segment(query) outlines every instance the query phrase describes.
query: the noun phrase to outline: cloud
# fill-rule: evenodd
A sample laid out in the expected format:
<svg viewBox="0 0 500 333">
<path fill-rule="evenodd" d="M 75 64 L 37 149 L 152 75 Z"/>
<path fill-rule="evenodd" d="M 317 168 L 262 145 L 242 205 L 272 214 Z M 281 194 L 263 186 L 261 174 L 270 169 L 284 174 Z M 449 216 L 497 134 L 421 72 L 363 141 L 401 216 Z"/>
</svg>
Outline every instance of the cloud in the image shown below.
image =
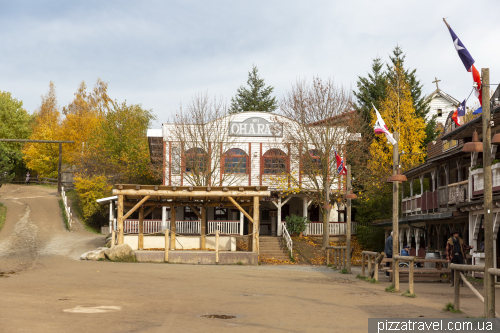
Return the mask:
<svg viewBox="0 0 500 333">
<path fill-rule="evenodd" d="M 45 1 L 8 2 L 0 5 L 0 38 L 5 46 L 0 55 L 0 89 L 12 92 L 15 97 L 22 100 L 29 111 L 35 110 L 50 81 L 55 81 L 61 106 L 69 103 L 80 82 L 84 79 L 90 88 L 98 77 L 109 83 L 109 92 L 112 97 L 151 108 L 158 117 L 156 128 L 197 92 L 205 91 L 218 96 L 222 95 L 229 101 L 239 86 L 245 83 L 252 64 L 256 64 L 267 84 L 274 85 L 277 96 L 282 96 L 297 78 L 333 77 L 337 83 L 355 88 L 358 75 L 363 76 L 370 70 L 372 59 L 380 55 L 386 62 L 395 45 L 400 44 L 407 55 L 406 65 L 416 69 L 427 94 L 434 89 L 433 78 L 441 78 L 440 87 L 459 100 L 465 99 L 472 87 L 471 75 L 464 71 L 441 17 L 447 17 L 450 24 L 476 60 L 476 67 L 490 67 L 492 83 L 500 81 L 500 70 L 495 58 L 499 47 L 494 41 L 499 29 L 493 24 L 487 26 L 479 22 L 495 22 L 500 4 L 494 1 L 483 1 L 473 10 L 462 10 L 471 6 L 467 1 L 433 1 L 405 2 L 388 0 L 368 1 L 209 1 L 87 1 L 83 2 Z"/>
</svg>

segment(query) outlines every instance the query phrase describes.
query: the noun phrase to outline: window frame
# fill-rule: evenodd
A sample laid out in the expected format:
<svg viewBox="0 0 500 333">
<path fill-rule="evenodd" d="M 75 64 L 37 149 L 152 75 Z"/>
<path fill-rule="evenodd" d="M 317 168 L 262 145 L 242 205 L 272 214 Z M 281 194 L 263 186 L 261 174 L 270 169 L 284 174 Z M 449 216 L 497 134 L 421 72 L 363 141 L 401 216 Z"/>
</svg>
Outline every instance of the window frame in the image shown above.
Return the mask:
<svg viewBox="0 0 500 333">
<path fill-rule="evenodd" d="M 249 174 L 249 157 L 247 153 L 242 149 L 238 148 L 231 148 L 226 151 L 223 156 L 222 161 L 222 172 L 225 174 L 229 174 L 244 175 Z M 244 157 L 244 168 L 245 172 L 232 172 L 228 172 L 230 168 L 226 168 L 226 164 L 228 164 L 225 159 L 232 159 L 234 158 L 238 158 L 243 159 Z M 240 171 L 242 170 L 241 166 L 232 167 L 232 169 L 236 168 Z M 238 151 L 238 154 L 232 154 L 231 151 Z M 232 161 L 228 163 L 235 163 Z"/>
<path fill-rule="evenodd" d="M 193 147 L 184 152 L 183 157 L 183 171 L 186 173 L 192 173 L 191 167 L 189 167 L 187 161 L 194 158 L 195 162 L 198 166 L 200 170 L 197 172 L 202 173 L 207 173 L 208 171 L 208 155 L 205 151 L 204 149 L 197 147 Z M 190 152 L 196 149 L 196 153 Z"/>
<path fill-rule="evenodd" d="M 267 150 L 262 156 L 261 163 L 261 175 L 279 175 L 286 174 L 289 170 L 289 156 L 280 149 L 276 148 Z M 284 167 L 281 172 L 277 173 L 270 172 L 266 172 L 266 170 L 281 170 L 281 168 L 273 167 L 273 163 L 275 165 L 283 165 Z M 266 168 L 267 160 L 271 160 L 271 167 Z M 273 162 L 272 159 L 278 159 L 278 162 Z M 279 155 L 274 153 L 279 152 Z M 280 161 L 283 160 L 283 162 Z"/>
</svg>

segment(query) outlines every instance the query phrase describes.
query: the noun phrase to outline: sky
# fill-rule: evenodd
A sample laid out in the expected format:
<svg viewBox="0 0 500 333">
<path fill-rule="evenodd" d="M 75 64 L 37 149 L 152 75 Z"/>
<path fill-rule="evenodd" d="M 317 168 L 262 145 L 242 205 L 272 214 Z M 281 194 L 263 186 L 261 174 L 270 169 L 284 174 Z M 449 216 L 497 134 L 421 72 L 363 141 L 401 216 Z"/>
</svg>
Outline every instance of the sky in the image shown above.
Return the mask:
<svg viewBox="0 0 500 333">
<path fill-rule="evenodd" d="M 395 1 L 391 0 L 309 1 L 187 1 L 17 1 L 0 0 L 0 91 L 7 91 L 23 102 L 26 110 L 33 113 L 40 104 L 41 96 L 47 92 L 50 80 L 54 82 L 61 108 L 71 102 L 80 83 L 84 80 L 90 90 L 98 78 L 109 83 L 108 94 L 114 100 L 137 104 L 153 111 L 157 118 L 151 127 L 159 128 L 161 123 L 168 122 L 181 105 L 186 105 L 195 94 L 202 92 L 226 100 L 228 104 L 239 86 L 245 85 L 249 71 L 254 63 L 267 84 L 273 86 L 275 95 L 280 99 L 298 79 L 332 79 L 338 84 L 355 90 L 358 76 L 367 76 L 374 58 L 381 57 L 385 63 L 395 46 L 400 45 L 406 54 L 405 67 L 416 69 L 425 95 L 435 90 L 434 78 L 438 77 L 440 88 L 460 101 L 468 96 L 472 88 L 472 75 L 466 71 L 456 52 L 448 30 L 443 22 L 443 16 L 474 58 L 476 68 L 490 68 L 490 83 L 500 83 L 500 62 L 495 58 L 500 52 L 500 43 L 496 43 L 500 30 L 497 14 L 500 10 L 500 1 L 476 1 L 472 7 L 470 1 Z"/>
</svg>

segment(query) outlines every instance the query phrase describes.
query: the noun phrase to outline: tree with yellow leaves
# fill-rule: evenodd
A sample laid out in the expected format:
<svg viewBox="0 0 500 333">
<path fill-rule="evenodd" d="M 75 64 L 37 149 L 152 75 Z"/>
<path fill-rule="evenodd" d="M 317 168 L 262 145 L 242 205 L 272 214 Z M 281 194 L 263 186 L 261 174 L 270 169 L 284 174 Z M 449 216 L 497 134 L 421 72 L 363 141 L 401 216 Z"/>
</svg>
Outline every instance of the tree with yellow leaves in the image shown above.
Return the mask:
<svg viewBox="0 0 500 333">
<path fill-rule="evenodd" d="M 63 122 L 63 130 L 65 134 L 65 139 L 75 141 L 75 144 L 67 147 L 64 154 L 65 162 L 74 165 L 80 164 L 85 150 L 85 145 L 88 144 L 91 133 L 104 119 L 106 112 L 109 111 L 111 100 L 107 94 L 108 83 L 104 82 L 100 79 L 98 79 L 92 92 L 88 93 L 86 87 L 84 80 L 79 86 L 74 99 L 68 106 L 63 108 L 63 113 L 67 116 Z"/>
<path fill-rule="evenodd" d="M 404 152 L 400 159 L 401 167 L 404 171 L 424 162 L 425 158 L 425 152 L 422 147 L 426 136 L 425 129 L 426 125 L 423 118 L 419 117 L 416 113 L 411 95 L 410 87 L 401 65 L 398 61 L 387 76 L 386 97 L 380 104 L 380 113 L 388 128 L 389 132 L 399 132 L 399 147 L 400 153 Z M 372 143 L 370 147 L 370 153 L 369 168 L 371 172 L 372 181 L 372 185 L 379 189 L 385 181 L 388 176 L 392 174 L 393 154 L 393 146 L 387 142 L 385 136 L 378 136 Z M 376 120 L 376 116 L 374 116 L 372 122 L 372 127 Z"/>
<path fill-rule="evenodd" d="M 56 92 L 53 82 L 50 82 L 48 91 L 45 95 L 41 97 L 42 101 L 41 104 L 35 112 L 35 119 L 32 133 L 30 137 L 31 140 L 62 140 L 61 115 L 57 101 Z M 36 143 L 27 143 L 23 150 L 24 158 L 27 168 L 37 172 L 41 176 L 53 178 L 57 178 L 58 162 L 58 144 Z"/>
</svg>

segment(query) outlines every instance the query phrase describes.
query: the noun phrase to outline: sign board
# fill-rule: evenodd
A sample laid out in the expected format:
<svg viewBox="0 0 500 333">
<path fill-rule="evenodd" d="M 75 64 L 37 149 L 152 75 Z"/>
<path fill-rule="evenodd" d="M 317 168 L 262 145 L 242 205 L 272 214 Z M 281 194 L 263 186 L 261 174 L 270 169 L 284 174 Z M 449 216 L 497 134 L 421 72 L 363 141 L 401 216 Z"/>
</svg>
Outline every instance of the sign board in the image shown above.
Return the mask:
<svg viewBox="0 0 500 333">
<path fill-rule="evenodd" d="M 465 194 L 465 188 L 461 186 L 457 186 L 459 187 L 451 188 L 449 189 L 450 193 L 450 201 L 455 203 L 456 204 L 463 202 L 464 202 Z"/>
<path fill-rule="evenodd" d="M 233 122 L 235 121 L 229 123 L 229 135 L 232 136 L 255 137 L 282 137 L 283 132 L 282 128 L 282 124 L 271 122 L 263 118 L 259 117 L 251 117 L 241 122 Z"/>
</svg>

